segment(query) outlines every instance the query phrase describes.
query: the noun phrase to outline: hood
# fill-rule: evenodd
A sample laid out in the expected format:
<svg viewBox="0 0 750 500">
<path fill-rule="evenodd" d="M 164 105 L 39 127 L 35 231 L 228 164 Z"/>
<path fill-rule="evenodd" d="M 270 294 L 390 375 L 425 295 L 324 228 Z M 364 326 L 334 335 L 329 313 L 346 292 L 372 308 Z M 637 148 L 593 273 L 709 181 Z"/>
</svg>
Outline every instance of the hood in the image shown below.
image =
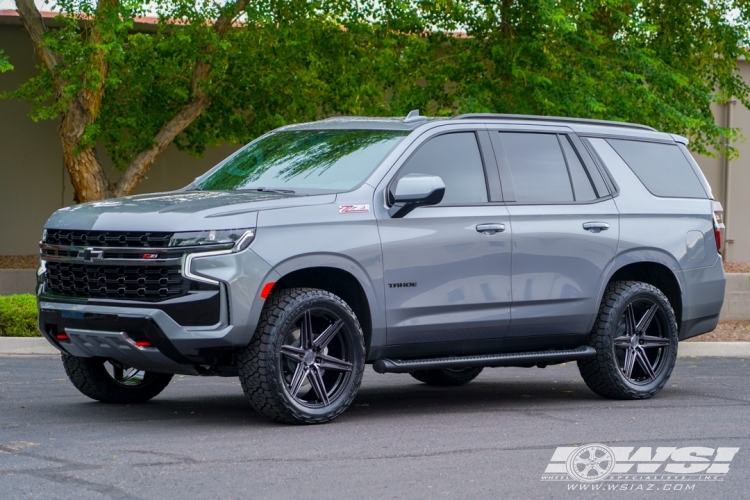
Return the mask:
<svg viewBox="0 0 750 500">
<path fill-rule="evenodd" d="M 132 231 L 159 231 L 167 232 L 255 227 L 258 211 L 291 207 L 318 205 L 335 202 L 336 194 L 305 196 L 281 193 L 248 191 L 192 191 L 151 194 L 104 200 L 66 207 L 55 212 L 47 221 L 44 228 L 85 230 Z"/>
</svg>

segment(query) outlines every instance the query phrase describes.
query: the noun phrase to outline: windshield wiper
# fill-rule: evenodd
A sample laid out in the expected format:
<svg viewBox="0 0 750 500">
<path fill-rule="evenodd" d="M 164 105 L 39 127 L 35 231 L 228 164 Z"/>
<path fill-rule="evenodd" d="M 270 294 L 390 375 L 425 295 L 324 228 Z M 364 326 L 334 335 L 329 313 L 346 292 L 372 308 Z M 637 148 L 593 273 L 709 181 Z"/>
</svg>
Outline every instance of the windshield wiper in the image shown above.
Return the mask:
<svg viewBox="0 0 750 500">
<path fill-rule="evenodd" d="M 295 194 L 294 190 L 275 188 L 269 188 L 262 187 L 258 188 L 248 188 L 248 190 L 263 192 L 272 192 L 288 194 Z"/>
</svg>

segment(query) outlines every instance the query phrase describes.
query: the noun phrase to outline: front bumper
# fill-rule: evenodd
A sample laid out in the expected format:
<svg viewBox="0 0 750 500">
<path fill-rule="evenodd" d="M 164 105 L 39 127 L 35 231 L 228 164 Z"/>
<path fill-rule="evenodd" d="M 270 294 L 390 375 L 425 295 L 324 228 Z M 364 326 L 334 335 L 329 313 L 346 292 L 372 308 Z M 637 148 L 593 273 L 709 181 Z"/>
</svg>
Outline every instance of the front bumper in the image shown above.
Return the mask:
<svg viewBox="0 0 750 500">
<path fill-rule="evenodd" d="M 63 352 L 79 357 L 107 357 L 138 369 L 165 373 L 200 374 L 198 366 L 216 362 L 216 351 L 248 346 L 256 327 L 264 301 L 258 297 L 264 283 L 277 280 L 279 275 L 264 261 L 249 249 L 242 252 L 194 257 L 189 271 L 193 274 L 218 281 L 221 287 L 221 310 L 218 323 L 208 326 L 182 326 L 156 303 L 98 304 L 85 300 L 68 301 L 45 295 L 43 286 L 38 289 L 39 329 L 52 344 Z M 152 343 L 153 348 L 140 348 L 133 342 L 143 337 Z M 56 334 L 64 330 L 70 341 L 57 341 Z"/>
</svg>

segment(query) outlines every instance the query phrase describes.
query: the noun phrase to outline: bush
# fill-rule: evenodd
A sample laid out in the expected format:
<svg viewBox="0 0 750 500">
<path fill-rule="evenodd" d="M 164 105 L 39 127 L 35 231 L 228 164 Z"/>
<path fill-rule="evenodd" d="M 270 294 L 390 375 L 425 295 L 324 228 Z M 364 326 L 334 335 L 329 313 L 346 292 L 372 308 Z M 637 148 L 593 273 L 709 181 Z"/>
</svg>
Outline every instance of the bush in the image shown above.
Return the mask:
<svg viewBox="0 0 750 500">
<path fill-rule="evenodd" d="M 36 299 L 33 294 L 21 294 L 23 295 L 0 296 L 0 337 L 37 337 L 41 335 L 37 328 L 37 319 L 38 315 L 37 310 Z"/>
</svg>

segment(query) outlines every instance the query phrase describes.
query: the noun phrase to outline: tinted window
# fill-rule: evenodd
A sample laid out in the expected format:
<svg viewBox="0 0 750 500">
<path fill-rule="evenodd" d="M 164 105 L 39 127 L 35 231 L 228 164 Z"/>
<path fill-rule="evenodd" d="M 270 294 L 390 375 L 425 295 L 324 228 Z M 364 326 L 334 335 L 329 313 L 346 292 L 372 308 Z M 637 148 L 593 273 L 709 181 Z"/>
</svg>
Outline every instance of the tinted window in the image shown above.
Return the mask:
<svg viewBox="0 0 750 500">
<path fill-rule="evenodd" d="M 572 188 L 565 161 L 556 135 L 550 134 L 518 133 L 499 133 L 512 176 L 517 202 L 522 203 L 549 203 L 570 202 L 574 200 Z"/>
<path fill-rule="evenodd" d="M 276 132 L 250 144 L 231 157 L 217 169 L 197 182 L 196 189 L 203 190 L 269 189 L 278 188 L 304 192 L 348 191 L 364 181 L 395 145 L 399 143 L 409 132 L 386 130 L 306 130 Z"/>
<path fill-rule="evenodd" d="M 695 172 L 677 145 L 614 139 L 606 139 L 651 193 L 657 196 L 668 197 L 701 198 L 707 197 Z"/>
<path fill-rule="evenodd" d="M 436 175 L 441 177 L 446 187 L 445 194 L 440 205 L 466 204 L 487 202 L 488 198 L 484 170 L 476 138 L 473 132 L 442 135 L 431 139 L 419 148 L 407 161 L 399 173 L 399 178 L 414 173 Z"/>
<path fill-rule="evenodd" d="M 581 161 L 569 141 L 567 137 L 560 137 L 560 141 L 564 152 L 574 190 L 576 201 L 589 201 L 597 199 L 595 193 L 588 175 Z"/>
</svg>

